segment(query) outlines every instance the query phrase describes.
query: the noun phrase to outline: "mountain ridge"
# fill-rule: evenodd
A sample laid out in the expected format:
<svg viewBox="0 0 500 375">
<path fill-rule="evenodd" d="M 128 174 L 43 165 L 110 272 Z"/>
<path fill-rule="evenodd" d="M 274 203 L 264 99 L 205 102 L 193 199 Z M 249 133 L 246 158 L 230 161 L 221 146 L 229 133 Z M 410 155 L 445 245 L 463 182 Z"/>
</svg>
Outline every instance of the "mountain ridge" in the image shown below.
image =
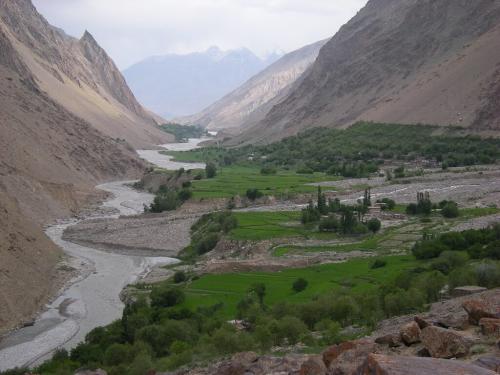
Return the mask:
<svg viewBox="0 0 500 375">
<path fill-rule="evenodd" d="M 250 127 L 265 115 L 266 111 L 282 97 L 290 87 L 315 60 L 320 49 L 327 41 L 323 40 L 303 47 L 284 55 L 278 60 L 251 78 L 239 87 L 197 114 L 178 119 L 182 123 L 201 125 L 211 130 L 238 131 L 243 128 Z"/>
<path fill-rule="evenodd" d="M 123 71 L 128 83 L 142 103 L 148 108 L 165 117 L 181 117 L 200 111 L 240 85 L 273 62 L 277 55 L 271 55 L 270 59 L 262 59 L 246 48 L 224 51 L 217 47 L 211 47 L 205 51 L 191 53 L 183 55 L 171 54 L 159 56 L 153 56 L 135 64 Z"/>
<path fill-rule="evenodd" d="M 495 98 L 495 87 L 490 87 L 490 94 L 484 90 L 497 75 L 500 56 L 494 42 L 499 36 L 500 7 L 498 2 L 483 0 L 473 2 L 444 0 L 436 1 L 405 0 L 397 3 L 385 0 L 371 0 L 354 18 L 341 28 L 337 34 L 323 47 L 316 61 L 304 76 L 299 85 L 282 101 L 272 108 L 262 121 L 239 139 L 248 142 L 267 142 L 285 137 L 315 126 L 344 127 L 361 120 L 368 121 L 418 124 L 454 125 L 468 127 L 474 131 L 489 130 L 500 131 L 495 110 L 499 109 L 498 99 L 491 101 L 487 98 Z M 480 113 L 489 121 L 486 125 L 481 118 Z"/>
</svg>

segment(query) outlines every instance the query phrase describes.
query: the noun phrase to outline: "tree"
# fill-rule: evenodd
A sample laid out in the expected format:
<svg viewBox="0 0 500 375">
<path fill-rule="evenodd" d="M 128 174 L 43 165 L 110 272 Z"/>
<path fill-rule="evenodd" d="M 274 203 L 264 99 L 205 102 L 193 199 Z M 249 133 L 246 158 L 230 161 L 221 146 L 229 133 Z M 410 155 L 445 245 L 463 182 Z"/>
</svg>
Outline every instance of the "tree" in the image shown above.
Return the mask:
<svg viewBox="0 0 500 375">
<path fill-rule="evenodd" d="M 207 162 L 205 169 L 206 177 L 209 179 L 216 177 L 217 173 L 217 169 L 214 163 L 210 162 L 208 164 Z"/>
<path fill-rule="evenodd" d="M 318 186 L 317 201 L 317 207 L 320 214 L 324 215 L 328 213 L 328 209 L 327 205 L 326 196 L 322 192 L 321 186 Z"/>
<path fill-rule="evenodd" d="M 246 193 L 247 198 L 251 200 L 251 201 L 255 201 L 257 199 L 261 198 L 263 195 L 264 194 L 257 189 L 253 188 L 254 189 L 248 189 Z"/>
<path fill-rule="evenodd" d="M 367 207 L 371 206 L 371 189 L 369 188 L 367 189 L 365 189 L 363 201 L 363 206 Z"/>
<path fill-rule="evenodd" d="M 457 203 L 453 202 L 447 202 L 443 207 L 441 211 L 442 216 L 446 218 L 455 218 L 459 216 L 459 209 Z"/>
<path fill-rule="evenodd" d="M 183 282 L 187 280 L 187 277 L 184 271 L 176 271 L 173 278 L 174 279 L 174 283 L 178 284 Z"/>
<path fill-rule="evenodd" d="M 250 293 L 254 293 L 257 297 L 259 301 L 260 305 L 263 305 L 266 292 L 266 288 L 265 284 L 261 283 L 256 283 L 252 285 L 249 290 Z"/>
<path fill-rule="evenodd" d="M 381 224 L 380 220 L 376 218 L 373 218 L 369 220 L 367 224 L 368 229 L 374 233 L 377 233 L 381 228 Z"/>
<path fill-rule="evenodd" d="M 303 278 L 298 278 L 292 285 L 292 289 L 296 292 L 298 293 L 303 291 L 307 288 L 308 284 L 308 281 Z"/>
<path fill-rule="evenodd" d="M 355 227 L 356 227 L 357 222 L 356 218 L 352 209 L 347 208 L 343 211 L 341 219 L 341 226 L 343 233 L 348 234 L 346 233 L 351 233 L 353 232 Z"/>
<path fill-rule="evenodd" d="M 319 231 L 324 232 L 335 232 L 339 230 L 340 226 L 340 225 L 339 221 L 335 215 L 331 215 L 327 218 L 322 219 L 319 225 Z"/>
<path fill-rule="evenodd" d="M 151 305 L 155 307 L 172 307 L 181 303 L 185 300 L 185 296 L 182 290 L 177 288 L 165 287 L 159 287 L 152 290 L 151 295 Z"/>
</svg>

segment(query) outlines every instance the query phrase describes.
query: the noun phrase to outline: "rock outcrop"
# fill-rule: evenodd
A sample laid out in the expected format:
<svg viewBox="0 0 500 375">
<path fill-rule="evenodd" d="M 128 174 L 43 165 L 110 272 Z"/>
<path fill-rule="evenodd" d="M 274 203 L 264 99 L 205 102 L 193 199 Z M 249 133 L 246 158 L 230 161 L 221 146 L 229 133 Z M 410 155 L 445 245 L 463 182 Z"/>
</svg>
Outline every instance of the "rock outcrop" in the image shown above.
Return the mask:
<svg viewBox="0 0 500 375">
<path fill-rule="evenodd" d="M 466 356 L 469 352 L 469 350 L 472 345 L 472 341 L 468 338 L 458 332 L 448 329 L 432 326 L 430 326 L 421 331 L 421 340 L 425 347 L 434 358 L 442 358 L 446 359 Z"/>
</svg>

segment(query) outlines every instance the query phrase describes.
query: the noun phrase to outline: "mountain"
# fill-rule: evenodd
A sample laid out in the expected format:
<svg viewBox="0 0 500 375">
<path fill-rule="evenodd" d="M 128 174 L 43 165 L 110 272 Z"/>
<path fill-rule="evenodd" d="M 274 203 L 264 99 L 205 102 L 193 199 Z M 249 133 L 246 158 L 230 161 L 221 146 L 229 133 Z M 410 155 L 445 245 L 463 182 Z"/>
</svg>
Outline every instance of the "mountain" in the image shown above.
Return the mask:
<svg viewBox="0 0 500 375">
<path fill-rule="evenodd" d="M 284 96 L 295 81 L 313 64 L 321 47 L 328 41 L 324 40 L 304 47 L 283 56 L 273 64 L 253 77 L 242 85 L 198 114 L 180 119 L 181 123 L 197 124 L 212 130 L 242 129 L 251 125 L 264 117 L 268 110 Z"/>
<path fill-rule="evenodd" d="M 126 140 L 138 145 L 152 145 L 167 139 L 155 126 L 150 116 L 137 102 L 113 62 L 87 32 L 81 40 L 72 38 L 47 23 L 28 0 L 0 0 L 0 333 L 15 326 L 18 322 L 31 316 L 45 303 L 55 287 L 56 265 L 61 256 L 60 251 L 44 234 L 42 225 L 75 213 L 84 206 L 103 197 L 93 189 L 98 182 L 138 177 L 146 167 Z"/>
<path fill-rule="evenodd" d="M 123 73 L 128 83 L 141 102 L 147 107 L 157 113 L 168 118 L 190 115 L 200 111 L 242 84 L 248 79 L 275 61 L 280 56 L 274 53 L 267 59 L 260 59 L 247 49 L 223 51 L 216 47 L 211 47 L 207 51 L 182 55 L 169 54 L 165 56 L 151 57 L 128 68 Z"/>
<path fill-rule="evenodd" d="M 240 141 L 269 142 L 314 126 L 343 127 L 359 120 L 416 124 L 421 123 L 469 127 L 474 131 L 498 132 L 500 128 L 500 51 L 497 47 L 500 39 L 500 2 L 488 0 L 467 1 L 463 0 L 370 0 L 364 8 L 351 20 L 323 47 L 316 61 L 286 98 L 274 107 L 261 122 L 241 137 Z"/>
</svg>

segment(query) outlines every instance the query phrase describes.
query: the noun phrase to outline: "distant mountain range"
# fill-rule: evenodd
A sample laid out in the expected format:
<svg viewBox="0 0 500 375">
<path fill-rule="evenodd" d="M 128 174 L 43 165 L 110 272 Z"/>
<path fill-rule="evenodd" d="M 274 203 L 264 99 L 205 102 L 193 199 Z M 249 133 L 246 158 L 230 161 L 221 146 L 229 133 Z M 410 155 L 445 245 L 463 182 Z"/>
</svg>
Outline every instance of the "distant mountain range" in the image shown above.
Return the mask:
<svg viewBox="0 0 500 375">
<path fill-rule="evenodd" d="M 141 103 L 151 110 L 167 118 L 190 115 L 202 110 L 242 84 L 251 77 L 261 71 L 274 62 L 282 55 L 275 53 L 263 60 L 249 50 L 244 48 L 235 50 L 223 51 L 217 47 L 212 47 L 203 52 L 180 55 L 170 54 L 163 56 L 152 57 L 138 63 L 123 71 L 126 80 Z"/>
<path fill-rule="evenodd" d="M 325 40 L 309 45 L 287 54 L 282 57 L 270 66 L 257 74 L 235 90 L 197 114 L 183 118 L 177 119 L 180 123 L 200 125 L 210 130 L 228 130 L 236 132 L 249 127 L 261 120 L 279 99 L 286 95 L 295 82 L 314 62 L 321 48 L 328 40 Z"/>
<path fill-rule="evenodd" d="M 284 97 L 254 126 L 248 127 L 236 142 L 265 143 L 295 134 L 313 126 L 344 127 L 360 120 L 412 124 L 454 125 L 469 128 L 471 132 L 491 134 L 500 132 L 500 49 L 497 44 L 500 39 L 500 1 L 483 0 L 471 1 L 443 0 L 370 0 L 364 8 L 352 19 L 322 48 L 317 59 Z"/>
</svg>

